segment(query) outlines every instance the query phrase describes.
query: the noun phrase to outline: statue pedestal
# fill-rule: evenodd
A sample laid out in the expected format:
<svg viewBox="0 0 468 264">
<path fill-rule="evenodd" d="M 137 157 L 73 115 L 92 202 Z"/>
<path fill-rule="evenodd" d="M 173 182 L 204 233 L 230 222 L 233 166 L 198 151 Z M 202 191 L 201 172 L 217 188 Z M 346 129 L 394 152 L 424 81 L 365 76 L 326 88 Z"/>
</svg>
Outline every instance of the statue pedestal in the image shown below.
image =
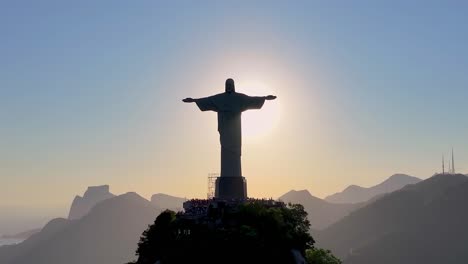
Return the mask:
<svg viewBox="0 0 468 264">
<path fill-rule="evenodd" d="M 216 184 L 215 197 L 219 199 L 247 199 L 247 186 L 245 177 L 218 177 L 216 180 Z"/>
</svg>

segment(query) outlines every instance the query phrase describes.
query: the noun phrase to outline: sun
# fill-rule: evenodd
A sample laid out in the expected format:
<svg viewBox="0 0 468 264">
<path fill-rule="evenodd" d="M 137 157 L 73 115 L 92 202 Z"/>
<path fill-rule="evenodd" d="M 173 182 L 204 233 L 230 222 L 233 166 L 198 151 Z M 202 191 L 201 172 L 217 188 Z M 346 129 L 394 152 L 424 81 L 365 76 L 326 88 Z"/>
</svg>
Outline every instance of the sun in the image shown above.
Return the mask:
<svg viewBox="0 0 468 264">
<path fill-rule="evenodd" d="M 260 110 L 249 110 L 242 113 L 242 129 L 243 137 L 250 138 L 258 138 L 266 135 L 273 130 L 274 127 L 279 123 L 280 115 L 280 110 L 279 97 L 275 100 L 267 101 Z M 238 92 L 246 94 L 250 96 L 256 96 L 277 95 L 274 90 L 273 87 L 263 82 L 257 81 L 246 81 L 235 86 L 239 87 Z"/>
</svg>

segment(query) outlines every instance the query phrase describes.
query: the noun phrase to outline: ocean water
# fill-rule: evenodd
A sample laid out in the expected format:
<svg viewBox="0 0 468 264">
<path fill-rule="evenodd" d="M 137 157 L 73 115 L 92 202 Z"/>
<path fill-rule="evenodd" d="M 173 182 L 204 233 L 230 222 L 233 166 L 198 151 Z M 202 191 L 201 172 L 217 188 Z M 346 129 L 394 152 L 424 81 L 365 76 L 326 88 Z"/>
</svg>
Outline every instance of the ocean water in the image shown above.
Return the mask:
<svg viewBox="0 0 468 264">
<path fill-rule="evenodd" d="M 24 240 L 20 239 L 8 239 L 0 238 L 0 246 L 7 245 L 17 244 L 22 242 Z"/>
</svg>

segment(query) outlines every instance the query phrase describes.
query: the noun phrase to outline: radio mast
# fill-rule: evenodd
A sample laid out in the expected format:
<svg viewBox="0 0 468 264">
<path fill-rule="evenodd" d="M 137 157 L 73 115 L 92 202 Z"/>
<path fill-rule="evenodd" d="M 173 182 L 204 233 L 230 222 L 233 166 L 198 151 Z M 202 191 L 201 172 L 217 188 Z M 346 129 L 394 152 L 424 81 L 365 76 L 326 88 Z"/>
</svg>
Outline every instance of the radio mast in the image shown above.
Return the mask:
<svg viewBox="0 0 468 264">
<path fill-rule="evenodd" d="M 444 155 L 442 155 L 442 175 L 445 175 L 445 164 Z"/>
<path fill-rule="evenodd" d="M 453 146 L 452 148 L 452 163 L 451 167 L 452 165 L 452 169 L 451 173 L 454 174 L 455 174 L 455 168 L 454 159 L 454 155 Z"/>
</svg>

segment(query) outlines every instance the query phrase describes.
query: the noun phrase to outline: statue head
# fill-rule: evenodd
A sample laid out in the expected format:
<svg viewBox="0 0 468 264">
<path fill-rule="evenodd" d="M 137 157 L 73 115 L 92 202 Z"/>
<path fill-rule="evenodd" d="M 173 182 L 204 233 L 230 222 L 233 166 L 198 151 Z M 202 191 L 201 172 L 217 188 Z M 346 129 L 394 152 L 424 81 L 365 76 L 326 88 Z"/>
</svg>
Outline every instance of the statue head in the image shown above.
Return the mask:
<svg viewBox="0 0 468 264">
<path fill-rule="evenodd" d="M 231 93 L 235 92 L 235 87 L 234 80 L 230 78 L 226 80 L 225 85 L 225 92 L 230 94 Z"/>
</svg>

